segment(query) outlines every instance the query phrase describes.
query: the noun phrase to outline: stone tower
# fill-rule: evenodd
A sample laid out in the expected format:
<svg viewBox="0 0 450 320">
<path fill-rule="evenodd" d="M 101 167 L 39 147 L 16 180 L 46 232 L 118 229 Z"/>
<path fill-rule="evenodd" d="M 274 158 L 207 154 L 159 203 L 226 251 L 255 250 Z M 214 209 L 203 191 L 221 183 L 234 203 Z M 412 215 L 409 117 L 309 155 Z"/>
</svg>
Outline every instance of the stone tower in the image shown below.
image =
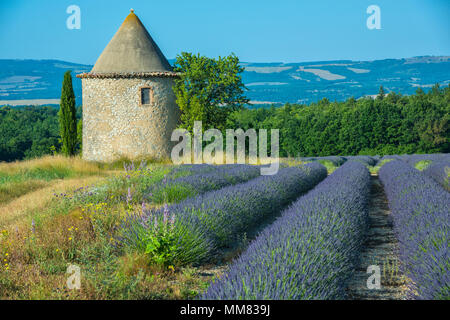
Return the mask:
<svg viewBox="0 0 450 320">
<path fill-rule="evenodd" d="M 172 132 L 178 124 L 180 112 L 175 102 L 175 96 L 172 89 L 177 73 L 173 72 L 169 63 L 159 48 L 132 9 L 130 13 L 98 59 L 91 72 L 77 75 L 82 81 L 83 119 L 83 159 L 97 161 L 110 161 L 123 157 L 131 159 L 146 157 L 163 158 L 170 157 L 172 145 L 170 139 Z"/>
</svg>

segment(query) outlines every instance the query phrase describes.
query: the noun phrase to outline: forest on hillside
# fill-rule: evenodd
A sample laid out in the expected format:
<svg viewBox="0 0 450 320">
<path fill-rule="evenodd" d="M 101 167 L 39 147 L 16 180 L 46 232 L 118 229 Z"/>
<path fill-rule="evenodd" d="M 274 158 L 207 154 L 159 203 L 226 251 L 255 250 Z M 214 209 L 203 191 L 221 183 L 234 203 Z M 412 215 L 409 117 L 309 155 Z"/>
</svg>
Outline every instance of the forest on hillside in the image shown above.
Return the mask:
<svg viewBox="0 0 450 320">
<path fill-rule="evenodd" d="M 304 156 L 353 155 L 362 154 L 373 155 L 425 153 L 450 153 L 449 132 L 450 108 L 450 86 L 443 88 L 436 85 L 426 94 L 420 87 L 414 95 L 405 96 L 391 92 L 387 95 L 379 94 L 377 98 L 349 99 L 344 102 L 331 102 L 325 98 L 318 102 L 307 105 L 287 104 L 281 107 L 260 108 L 256 109 L 243 108 L 231 113 L 226 120 L 226 128 L 259 129 L 280 129 L 280 156 Z M 14 108 L 5 106 L 0 108 L 0 161 L 10 161 L 33 158 L 52 153 L 54 149 L 59 150 L 60 144 L 58 117 L 58 109 L 51 107 L 32 107 Z M 81 118 L 81 108 L 77 109 L 77 118 Z"/>
</svg>

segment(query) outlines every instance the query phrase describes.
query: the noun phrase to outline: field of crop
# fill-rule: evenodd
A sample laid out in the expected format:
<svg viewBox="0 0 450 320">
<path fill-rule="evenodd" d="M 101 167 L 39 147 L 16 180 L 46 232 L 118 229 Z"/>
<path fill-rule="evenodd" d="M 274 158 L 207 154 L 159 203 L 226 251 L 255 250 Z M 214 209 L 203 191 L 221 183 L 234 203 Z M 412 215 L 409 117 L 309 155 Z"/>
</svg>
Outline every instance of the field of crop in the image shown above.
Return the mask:
<svg viewBox="0 0 450 320">
<path fill-rule="evenodd" d="M 449 190 L 450 154 L 427 155 L 359 156 L 344 157 L 338 156 L 283 159 L 277 175 L 260 176 L 260 165 L 183 165 L 118 162 L 107 165 L 85 162 L 78 158 L 52 157 L 0 165 L 0 299 L 329 299 L 450 299 L 450 254 L 449 250 L 450 198 Z M 72 291 L 67 286 L 67 269 L 72 264 L 81 269 L 81 289 Z M 368 266 L 380 266 L 381 289 L 373 290 L 367 286 Z"/>
</svg>

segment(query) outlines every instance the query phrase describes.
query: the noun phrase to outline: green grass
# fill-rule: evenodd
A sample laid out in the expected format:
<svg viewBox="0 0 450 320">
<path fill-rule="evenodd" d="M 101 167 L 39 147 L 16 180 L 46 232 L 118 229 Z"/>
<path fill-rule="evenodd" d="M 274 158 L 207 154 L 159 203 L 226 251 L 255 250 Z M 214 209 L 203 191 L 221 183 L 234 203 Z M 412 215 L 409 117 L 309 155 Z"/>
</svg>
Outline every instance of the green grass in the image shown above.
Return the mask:
<svg viewBox="0 0 450 320">
<path fill-rule="evenodd" d="M 378 174 L 378 172 L 383 165 L 388 162 L 392 161 L 394 159 L 385 159 L 380 161 L 374 166 L 369 166 L 368 168 L 371 174 Z"/>
<path fill-rule="evenodd" d="M 422 161 L 418 161 L 415 165 L 415 168 L 421 171 L 427 168 L 432 162 L 431 160 L 420 160 Z"/>
<path fill-rule="evenodd" d="M 196 191 L 190 187 L 186 187 L 182 185 L 178 184 L 172 184 L 164 187 L 156 189 L 152 194 L 151 198 L 153 203 L 157 204 L 170 203 L 178 202 L 189 197 L 197 195 Z"/>
<path fill-rule="evenodd" d="M 329 160 L 316 160 L 320 163 L 326 167 L 328 174 L 330 174 L 335 171 L 338 167 L 334 165 L 334 163 Z"/>
</svg>

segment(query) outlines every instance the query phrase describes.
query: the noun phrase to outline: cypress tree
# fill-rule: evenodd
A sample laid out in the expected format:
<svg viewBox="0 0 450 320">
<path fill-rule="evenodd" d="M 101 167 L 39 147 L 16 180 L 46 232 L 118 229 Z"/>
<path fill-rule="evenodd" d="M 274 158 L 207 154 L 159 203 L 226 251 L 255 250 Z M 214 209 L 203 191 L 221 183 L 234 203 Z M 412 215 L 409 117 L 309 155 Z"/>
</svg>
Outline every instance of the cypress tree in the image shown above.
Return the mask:
<svg viewBox="0 0 450 320">
<path fill-rule="evenodd" d="M 60 105 L 59 117 L 60 133 L 62 141 L 62 153 L 68 156 L 71 156 L 75 154 L 76 147 L 77 143 L 77 123 L 76 118 L 75 99 L 75 95 L 73 90 L 71 72 L 69 69 L 64 75 Z"/>
<path fill-rule="evenodd" d="M 383 86 L 381 85 L 379 89 L 379 92 L 376 98 L 379 100 L 383 100 L 384 99 L 385 93 Z"/>
</svg>

